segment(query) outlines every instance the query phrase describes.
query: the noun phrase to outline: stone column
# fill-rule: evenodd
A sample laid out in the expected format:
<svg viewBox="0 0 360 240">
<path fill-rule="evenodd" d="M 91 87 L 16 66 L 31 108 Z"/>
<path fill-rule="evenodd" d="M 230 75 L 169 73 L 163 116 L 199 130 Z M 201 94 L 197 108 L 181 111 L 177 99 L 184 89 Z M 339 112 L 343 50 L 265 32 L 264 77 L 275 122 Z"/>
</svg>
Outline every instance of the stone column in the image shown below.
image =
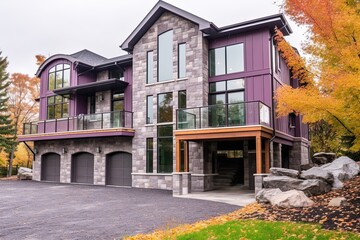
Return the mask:
<svg viewBox="0 0 360 240">
<path fill-rule="evenodd" d="M 172 175 L 173 181 L 173 188 L 172 186 L 173 195 L 181 195 L 183 194 L 182 190 L 183 192 L 182 179 L 182 173 L 180 172 L 173 172 L 173 177 Z"/>
<path fill-rule="evenodd" d="M 255 196 L 262 188 L 263 190 L 263 178 L 268 176 L 270 174 L 266 174 L 263 173 L 259 174 L 254 174 L 255 182 Z"/>
<path fill-rule="evenodd" d="M 182 194 L 189 194 L 191 191 L 191 173 L 189 172 L 184 172 L 182 175 Z"/>
</svg>

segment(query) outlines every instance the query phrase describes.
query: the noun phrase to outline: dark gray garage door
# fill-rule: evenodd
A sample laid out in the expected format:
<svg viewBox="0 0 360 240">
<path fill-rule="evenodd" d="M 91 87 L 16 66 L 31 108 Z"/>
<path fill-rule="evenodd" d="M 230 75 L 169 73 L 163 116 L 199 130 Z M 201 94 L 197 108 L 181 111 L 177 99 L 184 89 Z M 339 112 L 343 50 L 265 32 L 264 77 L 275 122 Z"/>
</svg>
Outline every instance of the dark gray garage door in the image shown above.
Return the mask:
<svg viewBox="0 0 360 240">
<path fill-rule="evenodd" d="M 132 168 L 132 155 L 128 153 L 120 152 L 119 153 L 115 153 L 107 155 L 106 164 L 106 184 L 109 185 L 127 186 L 131 186 L 132 184 L 131 176 Z"/>
<path fill-rule="evenodd" d="M 72 172 L 71 178 L 72 182 L 93 184 L 94 180 L 94 155 L 89 153 L 77 153 L 79 154 L 74 154 L 72 157 L 72 169 L 71 174 Z"/>
<path fill-rule="evenodd" d="M 41 180 L 46 181 L 60 182 L 60 155 L 59 155 L 55 153 L 50 153 L 42 155 L 41 162 Z"/>
</svg>

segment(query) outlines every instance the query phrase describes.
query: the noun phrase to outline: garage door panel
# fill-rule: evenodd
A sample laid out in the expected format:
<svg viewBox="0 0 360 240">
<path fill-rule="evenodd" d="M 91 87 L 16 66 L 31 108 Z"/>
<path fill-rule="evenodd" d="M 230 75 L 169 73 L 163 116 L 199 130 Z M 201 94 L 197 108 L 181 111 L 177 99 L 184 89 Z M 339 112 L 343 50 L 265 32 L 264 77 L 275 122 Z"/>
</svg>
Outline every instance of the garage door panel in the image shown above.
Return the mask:
<svg viewBox="0 0 360 240">
<path fill-rule="evenodd" d="M 72 156 L 72 182 L 93 184 L 94 180 L 94 155 L 93 155 L 89 153 L 79 153 Z"/>
<path fill-rule="evenodd" d="M 50 153 L 42 156 L 41 167 L 41 180 L 46 181 L 60 182 L 60 155 L 54 153 Z"/>
<path fill-rule="evenodd" d="M 109 155 L 108 154 L 106 161 L 106 184 L 109 185 L 127 186 L 131 186 L 132 184 L 132 179 L 131 175 L 132 167 L 132 159 L 131 154 L 127 153 L 117 153 Z"/>
</svg>

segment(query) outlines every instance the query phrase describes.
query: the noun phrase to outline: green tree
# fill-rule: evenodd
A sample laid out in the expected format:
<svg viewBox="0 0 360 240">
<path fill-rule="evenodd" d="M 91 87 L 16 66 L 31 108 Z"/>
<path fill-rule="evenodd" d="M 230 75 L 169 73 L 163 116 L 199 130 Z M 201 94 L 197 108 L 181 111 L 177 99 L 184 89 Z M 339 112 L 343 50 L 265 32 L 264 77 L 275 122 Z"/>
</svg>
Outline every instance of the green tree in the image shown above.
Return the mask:
<svg viewBox="0 0 360 240">
<path fill-rule="evenodd" d="M 6 70 L 8 63 L 6 58 L 1 57 L 1 51 L 0 54 L 0 146 L 1 150 L 3 150 L 8 153 L 12 151 L 15 146 L 14 131 L 14 127 L 12 121 L 10 117 L 10 113 L 8 109 L 8 97 L 7 90 L 10 83 L 8 80 L 8 74 Z M 12 168 L 12 164 L 9 160 L 9 169 L 8 176 L 12 175 L 11 174 Z"/>
</svg>

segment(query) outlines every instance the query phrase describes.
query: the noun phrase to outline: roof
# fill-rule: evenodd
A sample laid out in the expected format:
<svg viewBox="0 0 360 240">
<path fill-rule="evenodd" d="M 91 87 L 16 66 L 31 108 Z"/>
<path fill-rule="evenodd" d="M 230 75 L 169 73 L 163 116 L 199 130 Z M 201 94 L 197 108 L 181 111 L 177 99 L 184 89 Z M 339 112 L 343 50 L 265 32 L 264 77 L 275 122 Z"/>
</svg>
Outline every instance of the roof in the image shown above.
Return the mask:
<svg viewBox="0 0 360 240">
<path fill-rule="evenodd" d="M 95 53 L 86 49 L 85 49 L 78 52 L 71 54 L 56 54 L 50 57 L 44 61 L 38 69 L 35 75 L 39 77 L 41 73 L 47 65 L 51 62 L 55 60 L 61 59 L 65 59 L 73 63 L 76 63 L 84 65 L 89 67 L 96 68 L 101 68 L 116 64 L 118 64 L 127 63 L 132 61 L 132 55 L 130 54 L 119 56 L 112 58 L 109 59 Z"/>
<path fill-rule="evenodd" d="M 213 23 L 188 12 L 163 1 L 159 0 L 157 3 L 134 30 L 126 39 L 120 46 L 124 51 L 132 52 L 134 46 L 149 29 L 162 14 L 167 11 L 171 12 L 196 24 L 199 25 L 199 30 L 203 32 L 205 37 L 211 38 L 215 38 L 224 35 L 239 33 L 256 29 L 264 28 L 268 28 L 272 30 L 277 26 L 282 31 L 285 36 L 293 32 L 283 14 L 278 14 L 230 25 L 219 28 Z"/>
</svg>

